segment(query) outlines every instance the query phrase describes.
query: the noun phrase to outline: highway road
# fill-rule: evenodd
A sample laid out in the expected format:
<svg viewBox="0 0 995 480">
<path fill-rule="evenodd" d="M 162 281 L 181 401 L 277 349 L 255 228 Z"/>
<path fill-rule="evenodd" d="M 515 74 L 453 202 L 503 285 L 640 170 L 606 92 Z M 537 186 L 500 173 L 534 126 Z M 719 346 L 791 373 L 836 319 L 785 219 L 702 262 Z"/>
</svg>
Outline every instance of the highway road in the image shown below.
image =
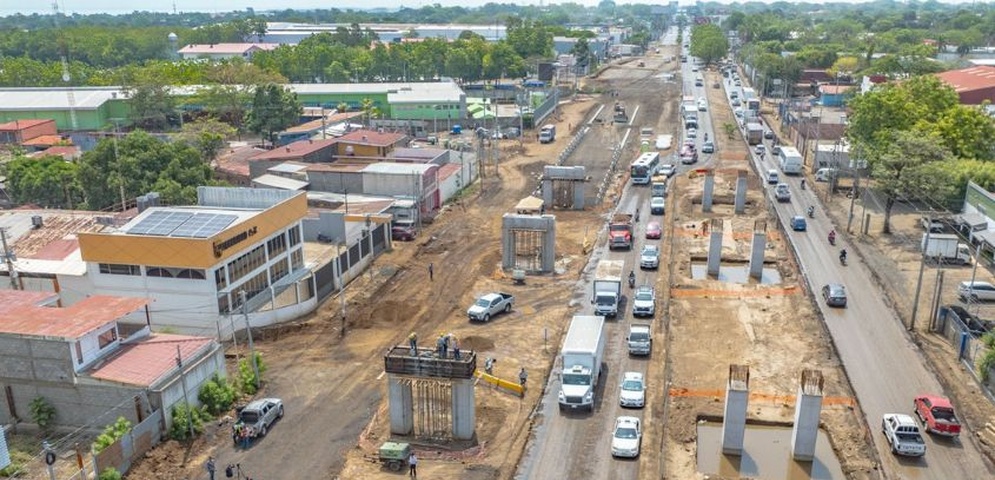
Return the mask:
<svg viewBox="0 0 995 480">
<path fill-rule="evenodd" d="M 815 206 L 815 219 L 808 219 L 808 232 L 790 232 L 788 236 L 799 260 L 803 275 L 818 299 L 818 304 L 869 426 L 872 439 L 889 477 L 925 479 L 970 479 L 993 478 L 993 473 L 970 438 L 972 432 L 966 432 L 962 440 L 954 441 L 926 435 L 927 453 L 923 459 L 904 459 L 892 455 L 887 441 L 880 431 L 882 414 L 895 412 L 913 415 L 912 400 L 917 393 L 943 393 L 935 375 L 928 369 L 921 353 L 909 339 L 905 327 L 895 313 L 885 302 L 884 295 L 872 279 L 870 271 L 858 258 L 842 235 L 837 235 L 837 247 L 828 244 L 828 233 L 833 227 L 811 189 L 800 190 L 800 177 L 786 177 L 782 174 L 781 181 L 789 183 L 792 193 L 791 203 L 776 204 L 776 210 L 782 225 L 787 225 L 793 215 L 804 215 L 809 205 Z M 827 307 L 821 297 L 820 288 L 827 283 L 843 283 L 848 291 L 848 307 L 844 309 Z M 760 173 L 779 166 L 770 154 L 762 160 L 752 155 Z M 843 266 L 837 258 L 841 247 L 850 251 L 848 266 Z M 773 202 L 772 193 L 768 187 L 768 200 Z"/>
</svg>

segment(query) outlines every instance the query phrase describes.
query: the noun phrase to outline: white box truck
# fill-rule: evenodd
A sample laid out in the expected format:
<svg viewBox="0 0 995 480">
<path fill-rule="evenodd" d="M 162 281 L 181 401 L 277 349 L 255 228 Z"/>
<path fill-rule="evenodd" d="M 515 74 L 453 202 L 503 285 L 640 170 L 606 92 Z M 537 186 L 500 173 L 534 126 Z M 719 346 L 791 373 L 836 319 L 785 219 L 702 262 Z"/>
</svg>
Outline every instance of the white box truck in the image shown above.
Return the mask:
<svg viewBox="0 0 995 480">
<path fill-rule="evenodd" d="M 624 264 L 624 260 L 600 260 L 596 268 L 593 286 L 592 304 L 594 303 L 596 314 L 602 316 L 613 317 L 617 316 L 621 293 Z"/>
<path fill-rule="evenodd" d="M 540 143 L 552 143 L 555 139 L 556 133 L 556 129 L 555 125 L 548 124 L 541 127 L 539 134 L 539 139 Z"/>
<path fill-rule="evenodd" d="M 603 366 L 603 356 L 605 344 L 604 318 L 600 316 L 580 315 L 573 317 L 565 338 L 561 353 L 561 386 L 558 395 L 559 409 L 585 409 L 593 412 L 597 387 Z"/>
<path fill-rule="evenodd" d="M 924 233 L 922 237 L 921 247 L 926 257 L 949 264 L 965 265 L 971 263 L 971 255 L 969 247 L 965 243 L 960 243 L 960 239 L 956 234 Z"/>
<path fill-rule="evenodd" d="M 782 172 L 788 175 L 797 175 L 801 174 L 803 166 L 803 157 L 795 147 L 783 146 L 780 147 L 779 160 L 779 165 Z"/>
</svg>

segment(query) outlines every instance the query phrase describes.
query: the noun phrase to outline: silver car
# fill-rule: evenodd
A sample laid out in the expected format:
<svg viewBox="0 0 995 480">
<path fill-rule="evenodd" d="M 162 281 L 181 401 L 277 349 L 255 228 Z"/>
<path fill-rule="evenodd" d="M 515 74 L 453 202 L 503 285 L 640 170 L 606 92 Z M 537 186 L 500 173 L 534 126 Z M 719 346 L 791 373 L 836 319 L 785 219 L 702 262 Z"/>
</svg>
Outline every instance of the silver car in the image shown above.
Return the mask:
<svg viewBox="0 0 995 480">
<path fill-rule="evenodd" d="M 958 287 L 958 294 L 961 299 L 967 301 L 991 301 L 995 300 L 995 285 L 988 282 L 978 281 L 971 282 L 966 281 L 960 283 Z"/>
<path fill-rule="evenodd" d="M 656 245 L 645 245 L 642 250 L 640 256 L 640 267 L 644 269 L 656 269 L 659 265 L 659 247 Z"/>
<path fill-rule="evenodd" d="M 264 437 L 273 423 L 284 415 L 284 408 L 281 400 L 277 398 L 264 398 L 250 403 L 240 410 L 238 414 L 239 422 L 249 429 L 250 436 L 255 437 Z"/>
</svg>

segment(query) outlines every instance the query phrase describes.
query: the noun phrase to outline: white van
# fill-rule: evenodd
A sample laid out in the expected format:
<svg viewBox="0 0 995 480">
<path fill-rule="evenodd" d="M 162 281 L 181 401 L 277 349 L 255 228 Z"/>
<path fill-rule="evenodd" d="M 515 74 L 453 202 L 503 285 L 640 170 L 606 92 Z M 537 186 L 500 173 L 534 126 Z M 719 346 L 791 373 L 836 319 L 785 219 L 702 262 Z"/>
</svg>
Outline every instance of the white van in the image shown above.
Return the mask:
<svg viewBox="0 0 995 480">
<path fill-rule="evenodd" d="M 768 184 L 773 184 L 775 185 L 779 183 L 779 175 L 777 169 L 771 169 L 767 171 L 766 180 Z"/>
<path fill-rule="evenodd" d="M 803 166 L 803 158 L 799 151 L 795 147 L 782 146 L 779 156 L 779 162 L 781 171 L 787 175 L 794 175 L 801 174 Z"/>
</svg>

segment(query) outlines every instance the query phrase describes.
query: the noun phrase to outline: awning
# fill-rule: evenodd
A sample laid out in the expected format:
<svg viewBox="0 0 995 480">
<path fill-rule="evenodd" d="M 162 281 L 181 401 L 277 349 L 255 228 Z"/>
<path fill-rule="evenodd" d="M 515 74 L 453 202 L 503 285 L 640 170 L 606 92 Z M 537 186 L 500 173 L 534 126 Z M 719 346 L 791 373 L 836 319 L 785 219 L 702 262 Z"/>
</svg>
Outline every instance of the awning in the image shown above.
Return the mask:
<svg viewBox="0 0 995 480">
<path fill-rule="evenodd" d="M 265 187 L 272 188 L 295 191 L 298 190 L 305 190 L 309 184 L 309 182 L 302 181 L 270 174 L 265 174 L 252 180 L 253 186 L 258 187 Z"/>
<path fill-rule="evenodd" d="M 967 225 L 973 230 L 975 227 L 986 226 L 988 222 L 986 217 L 979 213 L 967 213 L 963 214 L 955 215 L 954 219 L 958 224 Z"/>
</svg>

